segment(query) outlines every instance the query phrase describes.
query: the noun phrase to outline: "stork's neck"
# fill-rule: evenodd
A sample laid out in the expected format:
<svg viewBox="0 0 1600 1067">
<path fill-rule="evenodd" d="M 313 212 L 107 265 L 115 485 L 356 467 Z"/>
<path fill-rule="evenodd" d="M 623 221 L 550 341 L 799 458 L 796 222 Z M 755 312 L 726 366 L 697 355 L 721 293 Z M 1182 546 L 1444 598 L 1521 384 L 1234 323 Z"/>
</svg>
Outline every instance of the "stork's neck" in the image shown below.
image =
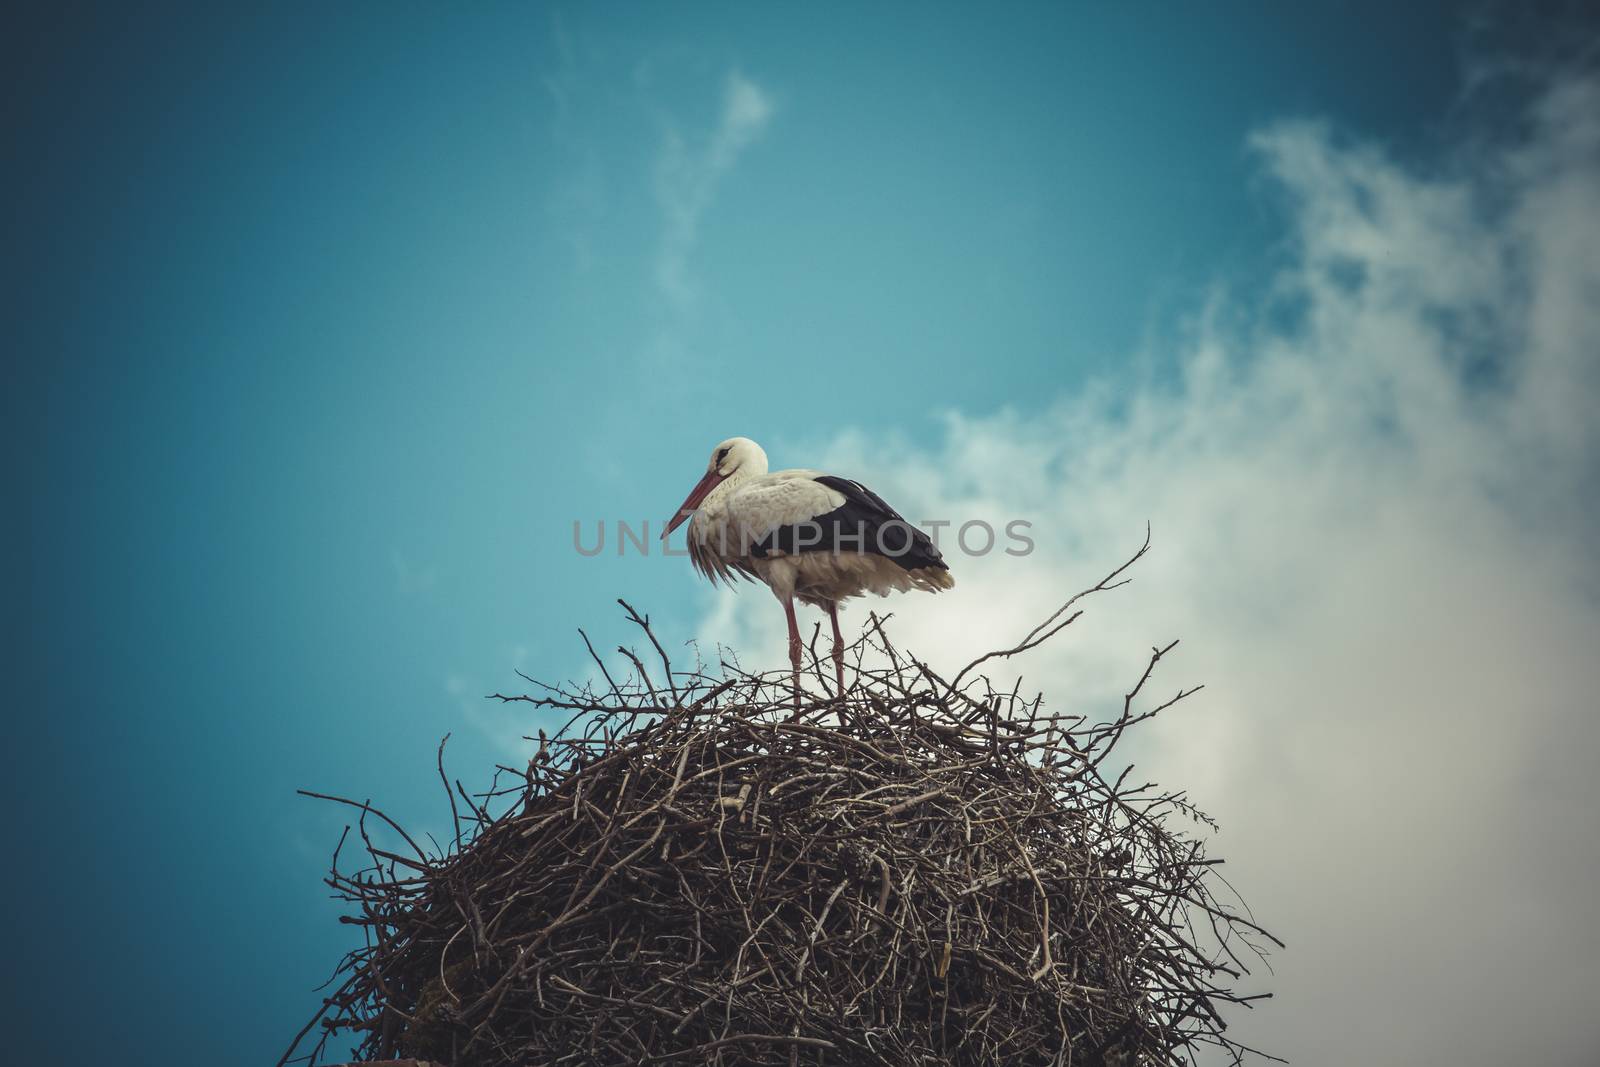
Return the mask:
<svg viewBox="0 0 1600 1067">
<path fill-rule="evenodd" d="M 726 510 L 729 499 L 744 484 L 767 473 L 767 463 L 765 455 L 756 455 L 748 458 L 730 475 L 716 486 L 701 504 L 701 511 L 713 516 L 719 516 Z"/>
</svg>

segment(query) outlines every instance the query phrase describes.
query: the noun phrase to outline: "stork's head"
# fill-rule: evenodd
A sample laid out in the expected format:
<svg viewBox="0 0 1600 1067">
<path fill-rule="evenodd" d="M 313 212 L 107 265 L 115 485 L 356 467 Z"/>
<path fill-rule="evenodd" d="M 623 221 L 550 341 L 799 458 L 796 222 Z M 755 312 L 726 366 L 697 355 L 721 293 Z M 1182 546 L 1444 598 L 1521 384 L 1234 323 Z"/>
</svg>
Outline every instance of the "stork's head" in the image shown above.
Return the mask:
<svg viewBox="0 0 1600 1067">
<path fill-rule="evenodd" d="M 736 475 L 755 476 L 767 473 L 767 456 L 757 443 L 746 437 L 733 437 L 719 443 L 712 451 L 705 473 L 668 522 L 662 534 L 663 540 L 694 512 L 711 492 L 724 482 Z"/>
</svg>

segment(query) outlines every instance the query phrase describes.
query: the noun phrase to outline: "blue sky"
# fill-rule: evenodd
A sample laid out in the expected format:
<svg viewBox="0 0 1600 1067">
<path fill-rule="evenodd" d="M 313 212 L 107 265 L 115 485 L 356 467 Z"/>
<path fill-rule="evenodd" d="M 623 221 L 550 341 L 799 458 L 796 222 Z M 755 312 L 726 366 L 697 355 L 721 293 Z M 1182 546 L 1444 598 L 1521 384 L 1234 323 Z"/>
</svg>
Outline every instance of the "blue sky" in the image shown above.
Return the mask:
<svg viewBox="0 0 1600 1067">
<path fill-rule="evenodd" d="M 777 613 L 761 590 L 719 600 L 678 560 L 576 556 L 573 520 L 661 520 L 695 480 L 713 443 L 735 433 L 758 438 L 779 466 L 831 466 L 895 489 L 897 503 L 1060 519 L 1032 573 L 975 570 L 961 591 L 1032 611 L 1018 586 L 1053 590 L 1112 558 L 1152 513 L 1180 534 L 1111 635 L 1174 624 L 1197 636 L 1185 668 L 1224 688 L 1212 736 L 1279 736 L 1281 745 L 1241 768 L 1173 733 L 1151 758 L 1243 823 L 1234 848 L 1291 925 L 1307 893 L 1265 859 L 1286 830 L 1249 819 L 1262 806 L 1314 813 L 1329 779 L 1287 757 L 1310 736 L 1251 717 L 1304 682 L 1244 668 L 1241 653 L 1308 598 L 1332 613 L 1321 631 L 1290 630 L 1283 662 L 1332 639 L 1360 675 L 1394 650 L 1347 637 L 1337 589 L 1305 577 L 1368 546 L 1376 571 L 1404 587 L 1444 531 L 1462 558 L 1387 613 L 1421 628 L 1464 575 L 1505 576 L 1536 559 L 1524 610 L 1582 636 L 1593 627 L 1593 515 L 1571 503 L 1594 485 L 1592 315 L 1547 278 L 1591 275 L 1587 68 L 1551 63 L 1593 32 L 1570 17 L 1528 18 L 1483 5 L 1257 4 L 772 9 L 742 6 L 284 8 L 248 13 L 79 7 L 17 19 L 4 38 L 9 472 L 17 487 L 12 796 L 24 863 L 8 890 L 29 916 L 16 963 L 22 1059 L 222 1060 L 276 1058 L 347 939 L 318 880 L 344 816 L 293 794 L 300 786 L 374 799 L 413 826 L 442 826 L 432 753 L 446 731 L 450 769 L 474 785 L 542 721 L 485 706 L 483 692 L 584 671 L 579 625 L 607 646 L 627 637 L 613 598 L 627 596 L 679 643 L 695 635 L 769 649 Z M 1349 993 L 1368 964 L 1297 928 L 1311 970 L 1349 981 L 1300 987 L 1287 959 L 1283 1010 L 1262 1033 L 1289 1054 L 1317 1050 L 1305 1004 Z M 1578 677 L 1584 657 L 1555 638 L 1485 660 L 1495 677 Z M 1553 1063 L 1596 1047 L 1527 1008 L 1507 1031 Z M 1230 575 L 1257 534 L 1267 576 L 1238 600 L 1196 576 Z M 1427 363 L 1404 355 L 1441 316 L 1472 335 Z M 1540 751 L 1571 749 L 1593 730 L 1552 710 Z M 1065 685 L 1121 664 L 1065 658 L 1039 668 Z M 928 625 L 929 646 L 977 607 L 954 598 Z M 1246 771 L 1285 791 L 1268 805 L 1226 784 Z M 1541 928 L 1522 939 L 1530 969 L 1562 940 Z M 1569 802 L 1593 789 L 1545 774 Z"/>
</svg>

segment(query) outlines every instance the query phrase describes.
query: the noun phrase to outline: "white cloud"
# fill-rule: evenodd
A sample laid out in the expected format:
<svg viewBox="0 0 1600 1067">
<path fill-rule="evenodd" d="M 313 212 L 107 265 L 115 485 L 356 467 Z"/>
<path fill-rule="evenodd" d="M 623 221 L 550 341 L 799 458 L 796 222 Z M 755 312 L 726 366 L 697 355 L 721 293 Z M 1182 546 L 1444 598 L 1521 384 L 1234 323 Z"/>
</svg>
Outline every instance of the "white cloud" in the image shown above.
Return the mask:
<svg viewBox="0 0 1600 1067">
<path fill-rule="evenodd" d="M 753 81 L 734 70 L 725 81 L 720 121 L 702 146 L 690 145 L 675 127 L 668 127 L 656 174 L 656 194 L 663 213 L 663 236 L 656 260 L 655 279 L 658 290 L 675 308 L 692 307 L 696 288 L 689 269 L 689 258 L 698 240 L 700 224 L 720 182 L 750 144 L 763 132 L 773 115 L 773 104 L 769 94 Z"/>
<path fill-rule="evenodd" d="M 1259 918 L 1290 943 L 1260 984 L 1279 998 L 1234 1020 L 1239 1038 L 1307 1064 L 1592 1064 L 1600 1055 L 1594 990 L 1600 987 L 1600 927 L 1591 900 L 1600 875 L 1600 787 L 1590 763 L 1600 754 L 1600 614 L 1594 582 L 1600 390 L 1600 83 L 1585 78 L 1558 84 L 1535 105 L 1515 143 L 1474 147 L 1424 173 L 1305 121 L 1274 125 L 1251 139 L 1265 172 L 1288 194 L 1293 254 L 1264 299 L 1215 294 L 1187 327 L 1175 385 L 1102 385 L 1036 416 L 949 414 L 941 449 L 920 454 L 895 438 L 847 432 L 804 463 L 863 477 L 916 518 L 1032 519 L 1038 550 L 1028 558 L 950 556 L 960 584 L 951 594 L 865 605 L 900 612 L 891 629 L 904 646 L 945 667 L 1007 644 L 1134 549 L 1151 519 L 1155 545 L 1128 587 L 1090 604 L 1087 616 L 1020 667 L 1058 708 L 1107 710 L 1156 642 L 1184 638 L 1157 691 L 1205 681 L 1205 693 L 1144 735 L 1141 764 L 1163 784 L 1187 789 L 1223 823 L 1216 847 Z M 784 664 L 781 612 L 763 589 L 721 594 L 701 636 L 745 649 L 745 663 Z"/>
</svg>

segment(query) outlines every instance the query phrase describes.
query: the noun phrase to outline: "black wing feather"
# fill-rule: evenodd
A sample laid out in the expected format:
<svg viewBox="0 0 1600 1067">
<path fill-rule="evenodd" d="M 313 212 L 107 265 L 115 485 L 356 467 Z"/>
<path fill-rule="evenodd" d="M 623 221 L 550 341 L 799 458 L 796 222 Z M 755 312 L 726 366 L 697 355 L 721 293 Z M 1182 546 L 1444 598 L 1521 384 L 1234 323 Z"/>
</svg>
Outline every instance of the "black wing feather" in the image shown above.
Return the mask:
<svg viewBox="0 0 1600 1067">
<path fill-rule="evenodd" d="M 938 549 L 923 531 L 907 521 L 878 495 L 859 483 L 842 477 L 824 475 L 816 477 L 815 481 L 841 494 L 846 499 L 841 506 L 806 523 L 795 524 L 774 529 L 752 545 L 752 554 L 762 559 L 774 551 L 792 555 L 798 552 L 863 552 L 885 556 L 907 571 L 929 568 L 948 570 Z"/>
</svg>

